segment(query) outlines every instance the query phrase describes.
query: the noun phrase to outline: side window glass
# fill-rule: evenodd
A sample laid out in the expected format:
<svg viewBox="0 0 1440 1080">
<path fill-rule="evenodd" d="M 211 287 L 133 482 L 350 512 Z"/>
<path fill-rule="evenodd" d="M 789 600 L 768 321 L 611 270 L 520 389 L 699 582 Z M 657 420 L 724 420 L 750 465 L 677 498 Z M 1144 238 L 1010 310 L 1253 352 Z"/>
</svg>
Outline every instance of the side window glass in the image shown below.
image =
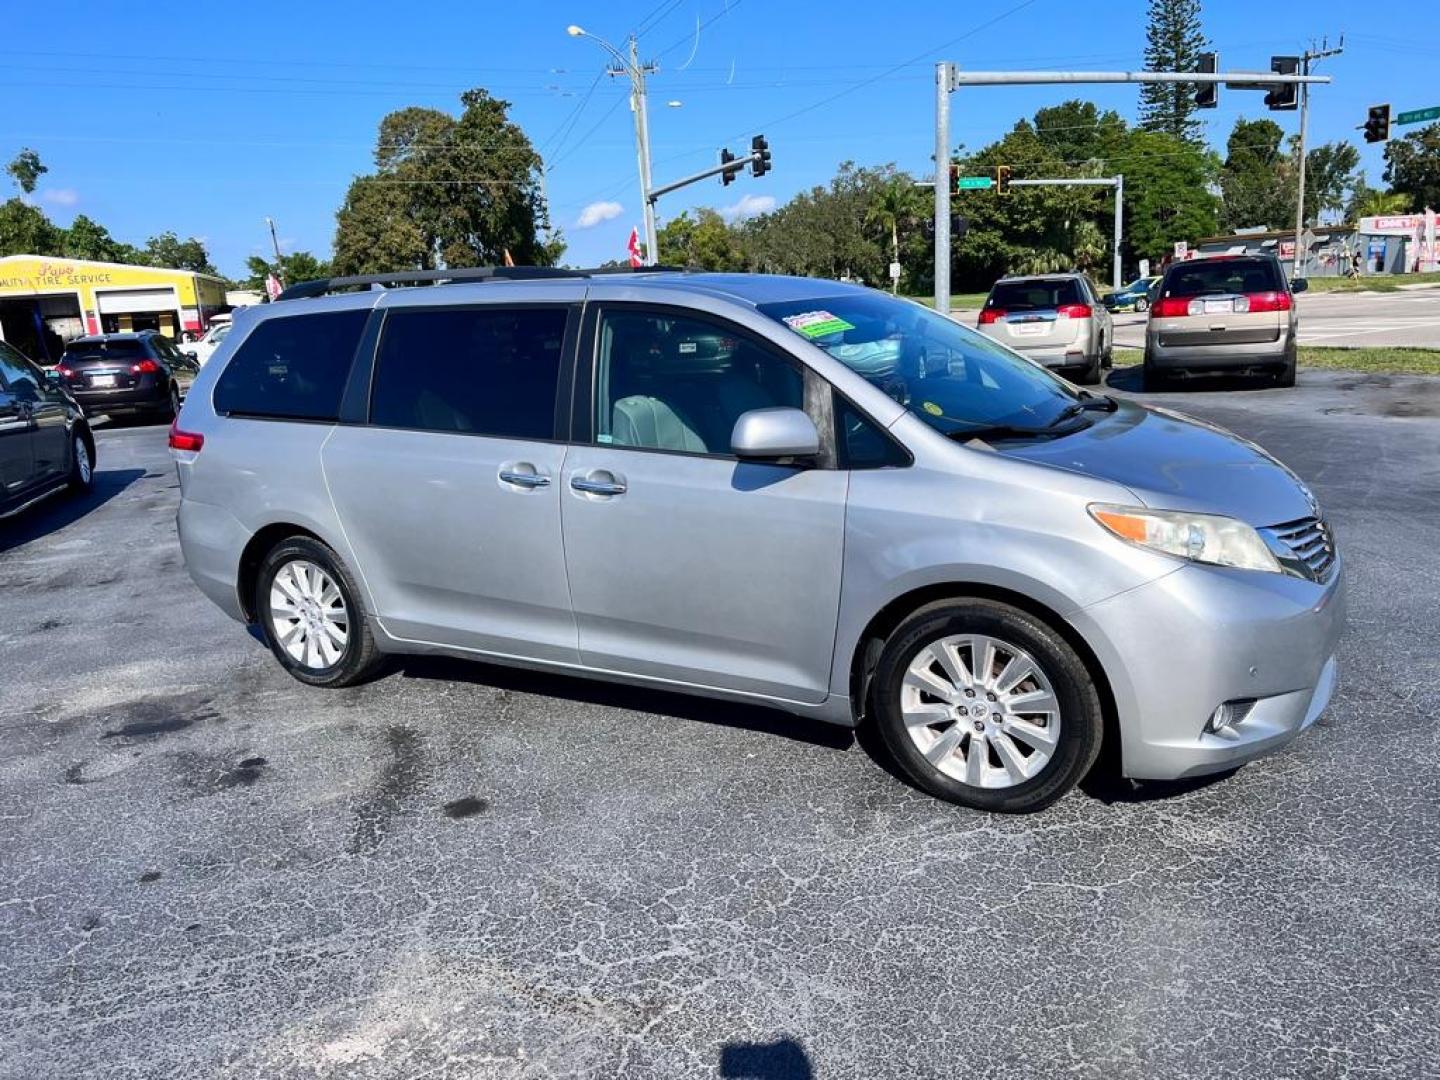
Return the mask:
<svg viewBox="0 0 1440 1080">
<path fill-rule="evenodd" d="M 371 403 L 371 423 L 383 426 L 539 440 L 556 439 L 555 416 L 567 310 L 560 306 L 543 308 L 398 309 L 387 314 L 377 360 Z"/>
<path fill-rule="evenodd" d="M 841 449 L 840 467 L 848 469 L 869 469 L 887 467 L 904 467 L 911 461 L 903 449 L 857 408 L 837 393 L 835 397 L 835 419 L 837 431 L 837 442 Z"/>
<path fill-rule="evenodd" d="M 37 400 L 42 382 L 27 362 L 7 346 L 0 345 L 0 377 L 12 395 L 18 399 L 32 401 Z"/>
<path fill-rule="evenodd" d="M 268 318 L 257 325 L 238 349 L 217 382 L 214 397 L 215 408 L 221 413 L 260 417 L 334 421 L 338 416 L 339 404 L 359 340 L 369 314 L 368 310 L 350 310 L 307 315 Z"/>
<path fill-rule="evenodd" d="M 598 338 L 594 421 L 597 442 L 610 445 L 728 456 L 734 424 L 740 415 L 753 409 L 782 406 L 803 408 L 804 380 L 799 367 L 717 324 L 699 319 L 658 313 L 611 310 L 603 313 Z"/>
</svg>

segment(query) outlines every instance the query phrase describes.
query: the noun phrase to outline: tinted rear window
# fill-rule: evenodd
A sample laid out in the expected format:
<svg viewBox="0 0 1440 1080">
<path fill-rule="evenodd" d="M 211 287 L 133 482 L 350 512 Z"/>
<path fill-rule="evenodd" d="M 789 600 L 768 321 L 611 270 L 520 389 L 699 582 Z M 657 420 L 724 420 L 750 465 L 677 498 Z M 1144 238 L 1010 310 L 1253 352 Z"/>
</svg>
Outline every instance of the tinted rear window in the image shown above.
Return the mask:
<svg viewBox="0 0 1440 1080">
<path fill-rule="evenodd" d="M 62 362 L 70 363 L 83 362 L 87 360 L 100 360 L 142 357 L 146 355 L 144 343 L 138 340 L 128 339 L 100 342 L 72 342 L 66 346 Z"/>
<path fill-rule="evenodd" d="M 543 440 L 555 439 L 557 390 L 567 312 L 562 308 L 425 309 L 387 313 L 373 387 L 371 423 L 384 426 Z"/>
<path fill-rule="evenodd" d="M 1054 308 L 1060 305 L 1084 302 L 1077 282 L 1073 279 L 1055 280 L 1036 279 L 999 282 L 993 287 L 986 304 L 986 308 L 999 308 L 1009 311 L 1018 311 Z"/>
<path fill-rule="evenodd" d="M 1166 278 L 1163 289 L 1164 295 L 1171 297 L 1191 297 L 1207 295 L 1243 294 L 1285 290 L 1277 264 L 1269 260 L 1239 260 L 1225 259 L 1196 261 L 1173 267 Z"/>
<path fill-rule="evenodd" d="M 356 348 L 369 314 L 366 310 L 347 311 L 273 318 L 261 322 L 241 344 L 217 382 L 213 403 L 218 412 L 250 416 L 316 420 L 335 420 Z"/>
</svg>

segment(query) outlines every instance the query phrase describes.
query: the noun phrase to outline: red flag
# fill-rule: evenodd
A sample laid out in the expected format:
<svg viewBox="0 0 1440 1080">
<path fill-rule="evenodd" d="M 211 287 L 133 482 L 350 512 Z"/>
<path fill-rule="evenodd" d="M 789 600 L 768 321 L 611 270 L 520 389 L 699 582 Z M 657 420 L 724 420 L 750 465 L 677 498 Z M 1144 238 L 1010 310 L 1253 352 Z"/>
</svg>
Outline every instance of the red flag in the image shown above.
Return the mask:
<svg viewBox="0 0 1440 1080">
<path fill-rule="evenodd" d="M 515 265 L 513 258 L 508 248 L 503 248 L 503 265 L 507 267 L 514 267 Z"/>
<path fill-rule="evenodd" d="M 267 294 L 271 300 L 277 299 L 282 290 L 280 283 L 275 275 L 272 273 L 266 276 L 265 285 L 265 289 Z"/>
<path fill-rule="evenodd" d="M 638 228 L 633 227 L 627 245 L 627 249 L 629 256 L 629 263 L 632 268 L 642 266 L 643 264 L 638 234 Z"/>
</svg>

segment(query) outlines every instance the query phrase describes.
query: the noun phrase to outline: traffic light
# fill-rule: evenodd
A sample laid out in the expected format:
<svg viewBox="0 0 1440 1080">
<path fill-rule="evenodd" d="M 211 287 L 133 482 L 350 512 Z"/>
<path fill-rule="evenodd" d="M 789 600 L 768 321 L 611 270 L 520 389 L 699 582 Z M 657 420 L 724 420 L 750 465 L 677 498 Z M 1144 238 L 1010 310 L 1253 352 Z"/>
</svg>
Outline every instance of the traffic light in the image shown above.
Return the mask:
<svg viewBox="0 0 1440 1080">
<path fill-rule="evenodd" d="M 1008 195 L 1009 193 L 1012 168 L 1007 165 L 1001 165 L 996 167 L 996 189 L 997 195 Z"/>
<path fill-rule="evenodd" d="M 758 178 L 771 170 L 771 153 L 764 135 L 758 135 L 752 138 L 752 153 L 759 156 L 752 160 L 752 175 Z"/>
<path fill-rule="evenodd" d="M 726 148 L 721 150 L 720 155 L 720 161 L 722 166 L 728 165 L 736 160 L 736 156 Z M 736 170 L 727 169 L 721 173 L 722 185 L 727 187 L 735 178 Z"/>
<path fill-rule="evenodd" d="M 952 196 L 958 195 L 959 190 L 959 181 L 960 171 L 958 165 L 952 163 L 949 167 L 949 191 Z"/>
<path fill-rule="evenodd" d="M 1388 140 L 1390 125 L 1390 104 L 1384 104 L 1369 107 L 1366 121 L 1364 125 L 1364 140 L 1368 143 L 1383 142 Z"/>
<path fill-rule="evenodd" d="M 1193 100 L 1196 108 L 1216 108 L 1218 104 L 1218 96 L 1219 84 L 1211 82 L 1198 84 Z M 1199 54 L 1197 73 L 1214 74 L 1219 70 L 1218 54 L 1213 51 Z"/>
<path fill-rule="evenodd" d="M 1297 109 L 1299 90 L 1298 84 L 1287 83 L 1275 86 L 1267 92 L 1264 101 L 1268 108 L 1273 111 L 1288 111 Z M 1273 56 L 1271 60 L 1271 69 L 1274 73 L 1288 75 L 1299 74 L 1300 58 L 1293 56 Z"/>
<path fill-rule="evenodd" d="M 966 217 L 959 215 L 951 215 L 951 231 L 954 238 L 958 240 L 963 238 L 967 235 L 969 228 L 969 223 Z"/>
</svg>

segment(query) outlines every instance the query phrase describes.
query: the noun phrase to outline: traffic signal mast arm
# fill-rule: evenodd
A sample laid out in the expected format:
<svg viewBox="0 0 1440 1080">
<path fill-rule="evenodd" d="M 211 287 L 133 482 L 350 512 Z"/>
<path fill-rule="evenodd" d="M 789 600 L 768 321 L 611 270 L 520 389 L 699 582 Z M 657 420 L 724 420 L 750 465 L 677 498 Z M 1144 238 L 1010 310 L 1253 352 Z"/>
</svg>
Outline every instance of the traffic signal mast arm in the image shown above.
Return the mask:
<svg viewBox="0 0 1440 1080">
<path fill-rule="evenodd" d="M 754 166 L 754 175 L 760 176 L 771 169 L 771 152 L 763 136 L 756 136 L 752 143 L 752 150 L 747 155 L 735 156 L 727 149 L 721 150 L 721 162 L 717 165 L 652 189 L 646 195 L 652 205 L 660 196 L 718 174 L 724 175 L 724 183 L 728 184 L 733 175 L 750 165 Z"/>
</svg>

